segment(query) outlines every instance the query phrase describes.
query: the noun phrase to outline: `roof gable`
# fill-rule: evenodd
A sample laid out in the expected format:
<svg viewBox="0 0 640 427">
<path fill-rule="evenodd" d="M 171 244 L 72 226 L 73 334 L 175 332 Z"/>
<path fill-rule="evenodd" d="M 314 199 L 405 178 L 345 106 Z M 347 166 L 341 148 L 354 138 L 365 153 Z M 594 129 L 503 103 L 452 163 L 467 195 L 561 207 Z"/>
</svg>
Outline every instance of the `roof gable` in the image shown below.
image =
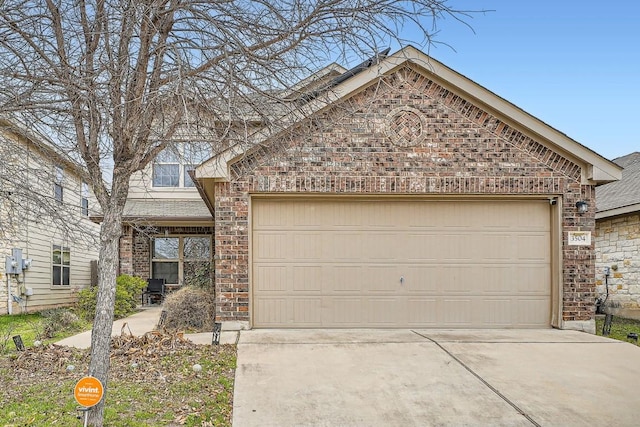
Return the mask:
<svg viewBox="0 0 640 427">
<path fill-rule="evenodd" d="M 72 171 L 83 179 L 87 179 L 87 173 L 85 168 L 72 158 L 59 147 L 52 142 L 48 141 L 45 137 L 15 123 L 5 119 L 0 118 L 0 131 L 8 137 L 12 137 L 17 143 L 29 144 L 34 147 L 53 162 L 59 163 Z"/>
<path fill-rule="evenodd" d="M 410 67 L 419 71 L 442 88 L 439 97 L 454 106 L 460 107 L 467 112 L 467 117 L 486 126 L 494 126 L 493 131 L 514 141 L 519 141 L 523 144 L 529 144 L 528 151 L 535 152 L 540 147 L 532 146 L 532 142 L 568 160 L 565 166 L 574 170 L 564 172 L 572 176 L 577 170 L 581 175 L 582 182 L 588 184 L 597 184 L 615 181 L 620 178 L 620 168 L 611 162 L 481 86 L 447 67 L 413 47 L 410 46 L 385 58 L 375 66 L 361 71 L 332 89 L 325 97 L 312 101 L 302 109 L 284 117 L 285 130 L 300 124 L 303 120 L 348 98 L 374 84 L 382 77 L 391 73 L 402 67 Z M 247 151 L 239 147 L 234 147 L 205 162 L 196 169 L 196 177 L 200 179 L 229 180 L 231 164 L 261 155 L 271 139 L 283 134 L 282 129 L 278 133 L 263 130 L 255 134 L 255 146 Z M 480 113 L 474 116 L 476 110 L 487 114 Z M 546 152 L 543 157 L 548 161 Z"/>
<path fill-rule="evenodd" d="M 341 173 L 373 171 L 378 162 L 371 160 L 377 158 L 386 163 L 403 163 L 416 174 L 420 167 L 425 171 L 446 168 L 459 170 L 474 176 L 525 175 L 533 168 L 557 177 L 562 176 L 580 182 L 582 170 L 579 166 L 488 113 L 459 97 L 411 67 L 400 67 L 381 78 L 378 84 L 356 94 L 315 115 L 313 119 L 295 128 L 289 135 L 269 144 L 263 144 L 229 163 L 230 176 L 235 179 L 256 173 L 263 174 L 265 168 L 280 171 L 300 162 L 299 158 L 309 163 L 309 168 L 324 167 L 321 159 L 327 158 L 328 152 L 352 153 L 348 162 L 330 162 L 331 171 L 338 172 L 338 167 L 348 167 Z M 422 134 L 409 144 L 404 137 L 412 138 L 416 132 Z M 502 160 L 496 161 L 499 152 Z M 474 158 L 468 156 L 475 151 Z"/>
</svg>

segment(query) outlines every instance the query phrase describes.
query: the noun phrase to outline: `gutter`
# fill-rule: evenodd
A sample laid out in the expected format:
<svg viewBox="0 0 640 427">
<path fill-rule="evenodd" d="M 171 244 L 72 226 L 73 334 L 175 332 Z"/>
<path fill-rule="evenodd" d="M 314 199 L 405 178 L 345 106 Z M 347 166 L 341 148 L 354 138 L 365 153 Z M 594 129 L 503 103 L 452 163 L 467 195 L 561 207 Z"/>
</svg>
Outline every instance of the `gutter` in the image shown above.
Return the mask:
<svg viewBox="0 0 640 427">
<path fill-rule="evenodd" d="M 636 213 L 640 213 L 640 203 L 633 204 L 609 209 L 596 212 L 595 216 L 596 220 L 629 214 Z"/>
<path fill-rule="evenodd" d="M 196 170 L 188 170 L 187 172 L 194 183 L 197 190 L 201 198 L 209 210 L 212 216 L 215 217 L 215 210 L 211 202 L 207 196 L 200 180 L 196 178 Z"/>
</svg>

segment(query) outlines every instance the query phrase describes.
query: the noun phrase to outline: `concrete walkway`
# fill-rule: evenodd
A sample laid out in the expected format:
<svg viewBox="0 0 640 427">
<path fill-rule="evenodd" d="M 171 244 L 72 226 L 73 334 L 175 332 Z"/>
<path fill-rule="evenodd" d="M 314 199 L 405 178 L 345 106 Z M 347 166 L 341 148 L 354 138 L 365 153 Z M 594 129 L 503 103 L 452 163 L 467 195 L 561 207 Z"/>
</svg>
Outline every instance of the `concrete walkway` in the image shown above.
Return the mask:
<svg viewBox="0 0 640 427">
<path fill-rule="evenodd" d="M 549 330 L 542 330 L 269 330 L 242 331 L 239 344 L 234 397 L 233 425 L 238 427 L 269 426 L 586 426 L 592 425 L 637 426 L 639 422 L 640 346 L 574 331 Z"/>
<path fill-rule="evenodd" d="M 117 336 L 123 334 L 132 334 L 136 336 L 141 336 L 148 332 L 153 331 L 158 323 L 162 309 L 160 305 L 156 306 L 143 307 L 141 311 L 123 319 L 115 320 L 112 329 L 112 336 Z M 59 345 L 78 348 L 89 348 L 91 344 L 91 330 L 65 338 L 55 343 Z M 212 336 L 212 332 L 205 332 L 207 333 L 185 334 L 185 337 L 194 343 L 204 345 L 211 344 Z M 239 331 L 222 331 L 220 339 L 220 344 L 233 344 L 237 343 Z"/>
</svg>

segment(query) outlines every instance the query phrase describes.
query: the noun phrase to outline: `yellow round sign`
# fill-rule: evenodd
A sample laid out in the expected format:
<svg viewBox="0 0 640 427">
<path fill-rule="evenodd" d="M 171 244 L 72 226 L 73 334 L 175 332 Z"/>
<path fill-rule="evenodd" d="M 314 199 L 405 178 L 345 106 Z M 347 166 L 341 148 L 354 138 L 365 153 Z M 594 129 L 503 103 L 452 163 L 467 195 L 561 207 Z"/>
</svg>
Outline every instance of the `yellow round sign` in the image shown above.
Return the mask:
<svg viewBox="0 0 640 427">
<path fill-rule="evenodd" d="M 76 385 L 74 391 L 74 396 L 79 405 L 87 407 L 90 407 L 95 405 L 102 399 L 104 391 L 103 386 L 98 378 L 87 376 L 79 380 Z"/>
</svg>

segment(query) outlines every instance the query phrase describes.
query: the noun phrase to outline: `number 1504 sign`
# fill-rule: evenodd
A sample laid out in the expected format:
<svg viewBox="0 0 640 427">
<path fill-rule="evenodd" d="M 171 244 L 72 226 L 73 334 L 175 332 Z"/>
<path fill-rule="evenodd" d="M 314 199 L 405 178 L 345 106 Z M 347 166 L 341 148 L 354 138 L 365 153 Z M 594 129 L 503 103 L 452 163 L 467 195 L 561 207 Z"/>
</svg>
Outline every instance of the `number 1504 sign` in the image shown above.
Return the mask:
<svg viewBox="0 0 640 427">
<path fill-rule="evenodd" d="M 568 234 L 568 244 L 571 246 L 591 246 L 591 232 L 585 232 L 569 231 Z"/>
</svg>

